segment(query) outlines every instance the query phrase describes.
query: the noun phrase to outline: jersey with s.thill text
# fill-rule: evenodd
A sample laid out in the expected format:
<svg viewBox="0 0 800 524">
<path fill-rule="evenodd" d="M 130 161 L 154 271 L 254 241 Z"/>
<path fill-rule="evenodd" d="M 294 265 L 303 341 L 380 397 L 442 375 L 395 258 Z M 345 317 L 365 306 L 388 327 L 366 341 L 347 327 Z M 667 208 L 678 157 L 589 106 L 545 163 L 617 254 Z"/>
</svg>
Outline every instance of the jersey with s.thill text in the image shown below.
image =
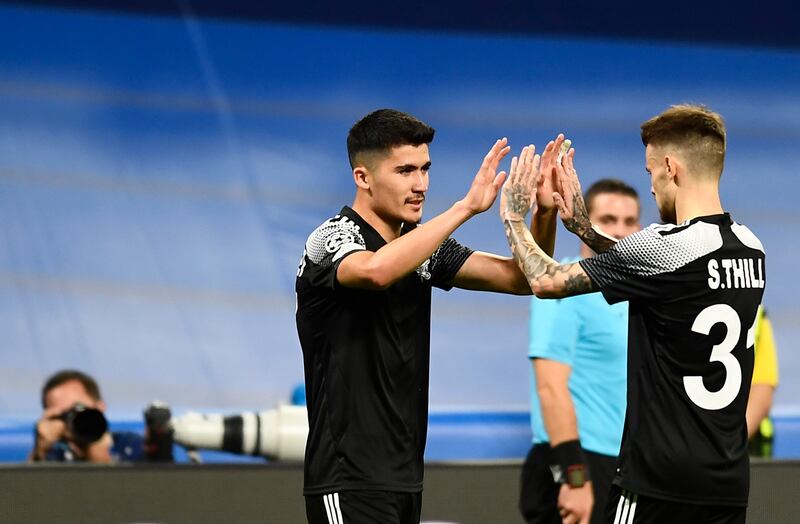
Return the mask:
<svg viewBox="0 0 800 524">
<path fill-rule="evenodd" d="M 373 490 L 403 492 L 421 492 L 423 479 L 423 457 L 427 433 L 430 348 L 431 287 L 450 289 L 455 276 L 472 251 L 451 238 L 445 240 L 421 266 L 385 290 L 369 290 L 343 287 L 337 280 L 337 268 L 348 256 L 365 250 L 375 252 L 387 244 L 374 228 L 349 207 L 344 207 L 339 214 L 319 226 L 308 238 L 296 281 L 297 302 L 296 323 L 303 354 L 309 419 L 309 430 L 304 467 L 304 495 L 312 495 L 349 490 Z M 410 233 L 417 225 L 410 224 L 403 227 L 402 234 Z"/>
<path fill-rule="evenodd" d="M 749 468 L 745 414 L 753 368 L 754 327 L 765 286 L 765 254 L 761 242 L 747 227 L 734 223 L 728 213 L 695 218 L 678 225 L 653 225 L 620 241 L 607 252 L 579 263 L 610 304 L 629 299 L 628 385 L 626 418 L 615 483 L 623 488 L 657 498 L 697 504 L 742 506 L 747 504 L 749 488 Z"/>
</svg>

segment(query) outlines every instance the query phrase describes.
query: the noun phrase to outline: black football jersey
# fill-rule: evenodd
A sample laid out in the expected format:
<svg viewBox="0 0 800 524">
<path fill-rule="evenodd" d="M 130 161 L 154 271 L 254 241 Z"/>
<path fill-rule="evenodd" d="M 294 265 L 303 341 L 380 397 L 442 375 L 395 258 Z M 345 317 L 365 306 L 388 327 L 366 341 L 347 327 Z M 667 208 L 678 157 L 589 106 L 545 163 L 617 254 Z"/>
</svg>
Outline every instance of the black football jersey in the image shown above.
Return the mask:
<svg viewBox="0 0 800 524">
<path fill-rule="evenodd" d="M 309 433 L 306 447 L 304 494 L 313 495 L 344 490 L 374 490 L 417 492 L 422 490 L 424 451 L 427 433 L 431 292 L 432 286 L 450 290 L 452 280 L 472 251 L 449 238 L 416 270 L 384 291 L 347 288 L 340 285 L 336 278 L 338 266 L 348 255 L 363 250 L 376 251 L 386 244 L 382 237 L 351 208 L 345 206 L 338 215 L 319 226 L 308 238 L 296 281 L 297 302 L 296 323 L 303 354 L 309 419 Z M 405 235 L 416 226 L 411 224 L 402 230 Z"/>
<path fill-rule="evenodd" d="M 761 242 L 747 227 L 733 222 L 727 213 L 696 218 L 679 225 L 653 225 L 620 241 L 606 253 L 579 262 L 609 303 L 630 300 L 627 412 L 615 483 L 628 490 L 658 498 L 698 504 L 746 505 L 749 491 L 749 468 L 745 414 L 753 367 L 754 326 L 765 285 L 765 255 Z"/>
</svg>

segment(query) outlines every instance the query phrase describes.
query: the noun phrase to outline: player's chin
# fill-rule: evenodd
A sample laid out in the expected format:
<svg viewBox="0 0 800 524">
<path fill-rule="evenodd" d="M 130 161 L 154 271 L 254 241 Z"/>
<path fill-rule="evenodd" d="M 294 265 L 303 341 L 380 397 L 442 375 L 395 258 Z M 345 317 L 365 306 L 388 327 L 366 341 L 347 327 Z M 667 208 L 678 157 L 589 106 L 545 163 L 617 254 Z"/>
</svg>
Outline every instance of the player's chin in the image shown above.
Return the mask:
<svg viewBox="0 0 800 524">
<path fill-rule="evenodd" d="M 422 202 L 418 203 L 413 203 L 407 202 L 405 206 L 404 218 L 404 222 L 411 223 L 417 223 L 421 221 L 423 212 L 424 205 Z"/>
</svg>

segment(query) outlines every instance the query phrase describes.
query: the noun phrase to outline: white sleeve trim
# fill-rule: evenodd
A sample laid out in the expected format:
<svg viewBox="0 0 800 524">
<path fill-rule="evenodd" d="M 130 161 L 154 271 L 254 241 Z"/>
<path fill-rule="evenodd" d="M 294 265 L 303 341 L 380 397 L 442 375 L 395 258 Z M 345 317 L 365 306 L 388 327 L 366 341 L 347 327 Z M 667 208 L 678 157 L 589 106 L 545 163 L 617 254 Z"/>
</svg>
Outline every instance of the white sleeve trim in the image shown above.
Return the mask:
<svg viewBox="0 0 800 524">
<path fill-rule="evenodd" d="M 762 243 L 748 227 L 737 223 L 732 223 L 731 229 L 738 239 L 747 247 L 758 250 L 764 253 L 764 249 Z"/>
<path fill-rule="evenodd" d="M 311 233 L 306 242 L 305 250 L 309 260 L 315 264 L 327 266 L 354 250 L 366 250 L 366 243 L 360 231 L 360 227 L 346 216 L 337 215 L 321 225 Z"/>
</svg>

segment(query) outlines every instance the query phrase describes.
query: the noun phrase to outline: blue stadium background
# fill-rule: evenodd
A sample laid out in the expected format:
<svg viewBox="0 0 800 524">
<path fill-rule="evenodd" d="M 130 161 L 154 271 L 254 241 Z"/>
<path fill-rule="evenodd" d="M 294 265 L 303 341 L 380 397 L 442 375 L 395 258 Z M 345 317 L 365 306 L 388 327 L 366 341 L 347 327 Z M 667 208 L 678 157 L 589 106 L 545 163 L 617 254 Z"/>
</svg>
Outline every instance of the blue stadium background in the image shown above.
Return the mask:
<svg viewBox="0 0 800 524">
<path fill-rule="evenodd" d="M 0 7 L 0 419 L 8 428 L 28 427 L 39 411 L 37 391 L 48 374 L 62 367 L 84 368 L 100 380 L 113 420 L 137 420 L 150 400 L 166 400 L 177 414 L 189 409 L 223 412 L 264 409 L 286 401 L 302 377 L 302 362 L 294 325 L 294 277 L 307 234 L 352 199 L 353 189 L 345 151 L 346 132 L 357 118 L 378 107 L 395 107 L 415 114 L 437 128 L 427 217 L 442 211 L 465 192 L 484 153 L 497 137 L 508 136 L 516 151 L 529 141 L 540 145 L 562 130 L 575 142 L 578 169 L 586 185 L 600 177 L 620 177 L 635 186 L 644 197 L 643 222 L 656 221 L 638 133 L 640 122 L 675 102 L 705 102 L 726 117 L 730 144 L 722 192 L 725 207 L 760 236 L 769 254 L 766 305 L 775 325 L 782 379 L 774 409 L 782 424 L 800 433 L 800 359 L 793 347 L 800 334 L 796 270 L 800 157 L 800 46 L 775 32 L 772 41 L 687 41 L 560 31 L 525 32 L 518 23 L 506 34 L 499 28 L 376 27 L 283 18 L 213 17 L 180 2 L 180 13 L 124 12 L 7 4 Z M 462 413 L 499 413 L 500 423 L 526 429 L 529 365 L 526 359 L 528 300 L 455 291 L 434 294 L 431 405 L 441 421 Z M 494 209 L 460 228 L 455 237 L 474 248 L 506 253 L 505 241 Z M 577 243 L 561 229 L 556 253 L 575 254 Z"/>
</svg>

